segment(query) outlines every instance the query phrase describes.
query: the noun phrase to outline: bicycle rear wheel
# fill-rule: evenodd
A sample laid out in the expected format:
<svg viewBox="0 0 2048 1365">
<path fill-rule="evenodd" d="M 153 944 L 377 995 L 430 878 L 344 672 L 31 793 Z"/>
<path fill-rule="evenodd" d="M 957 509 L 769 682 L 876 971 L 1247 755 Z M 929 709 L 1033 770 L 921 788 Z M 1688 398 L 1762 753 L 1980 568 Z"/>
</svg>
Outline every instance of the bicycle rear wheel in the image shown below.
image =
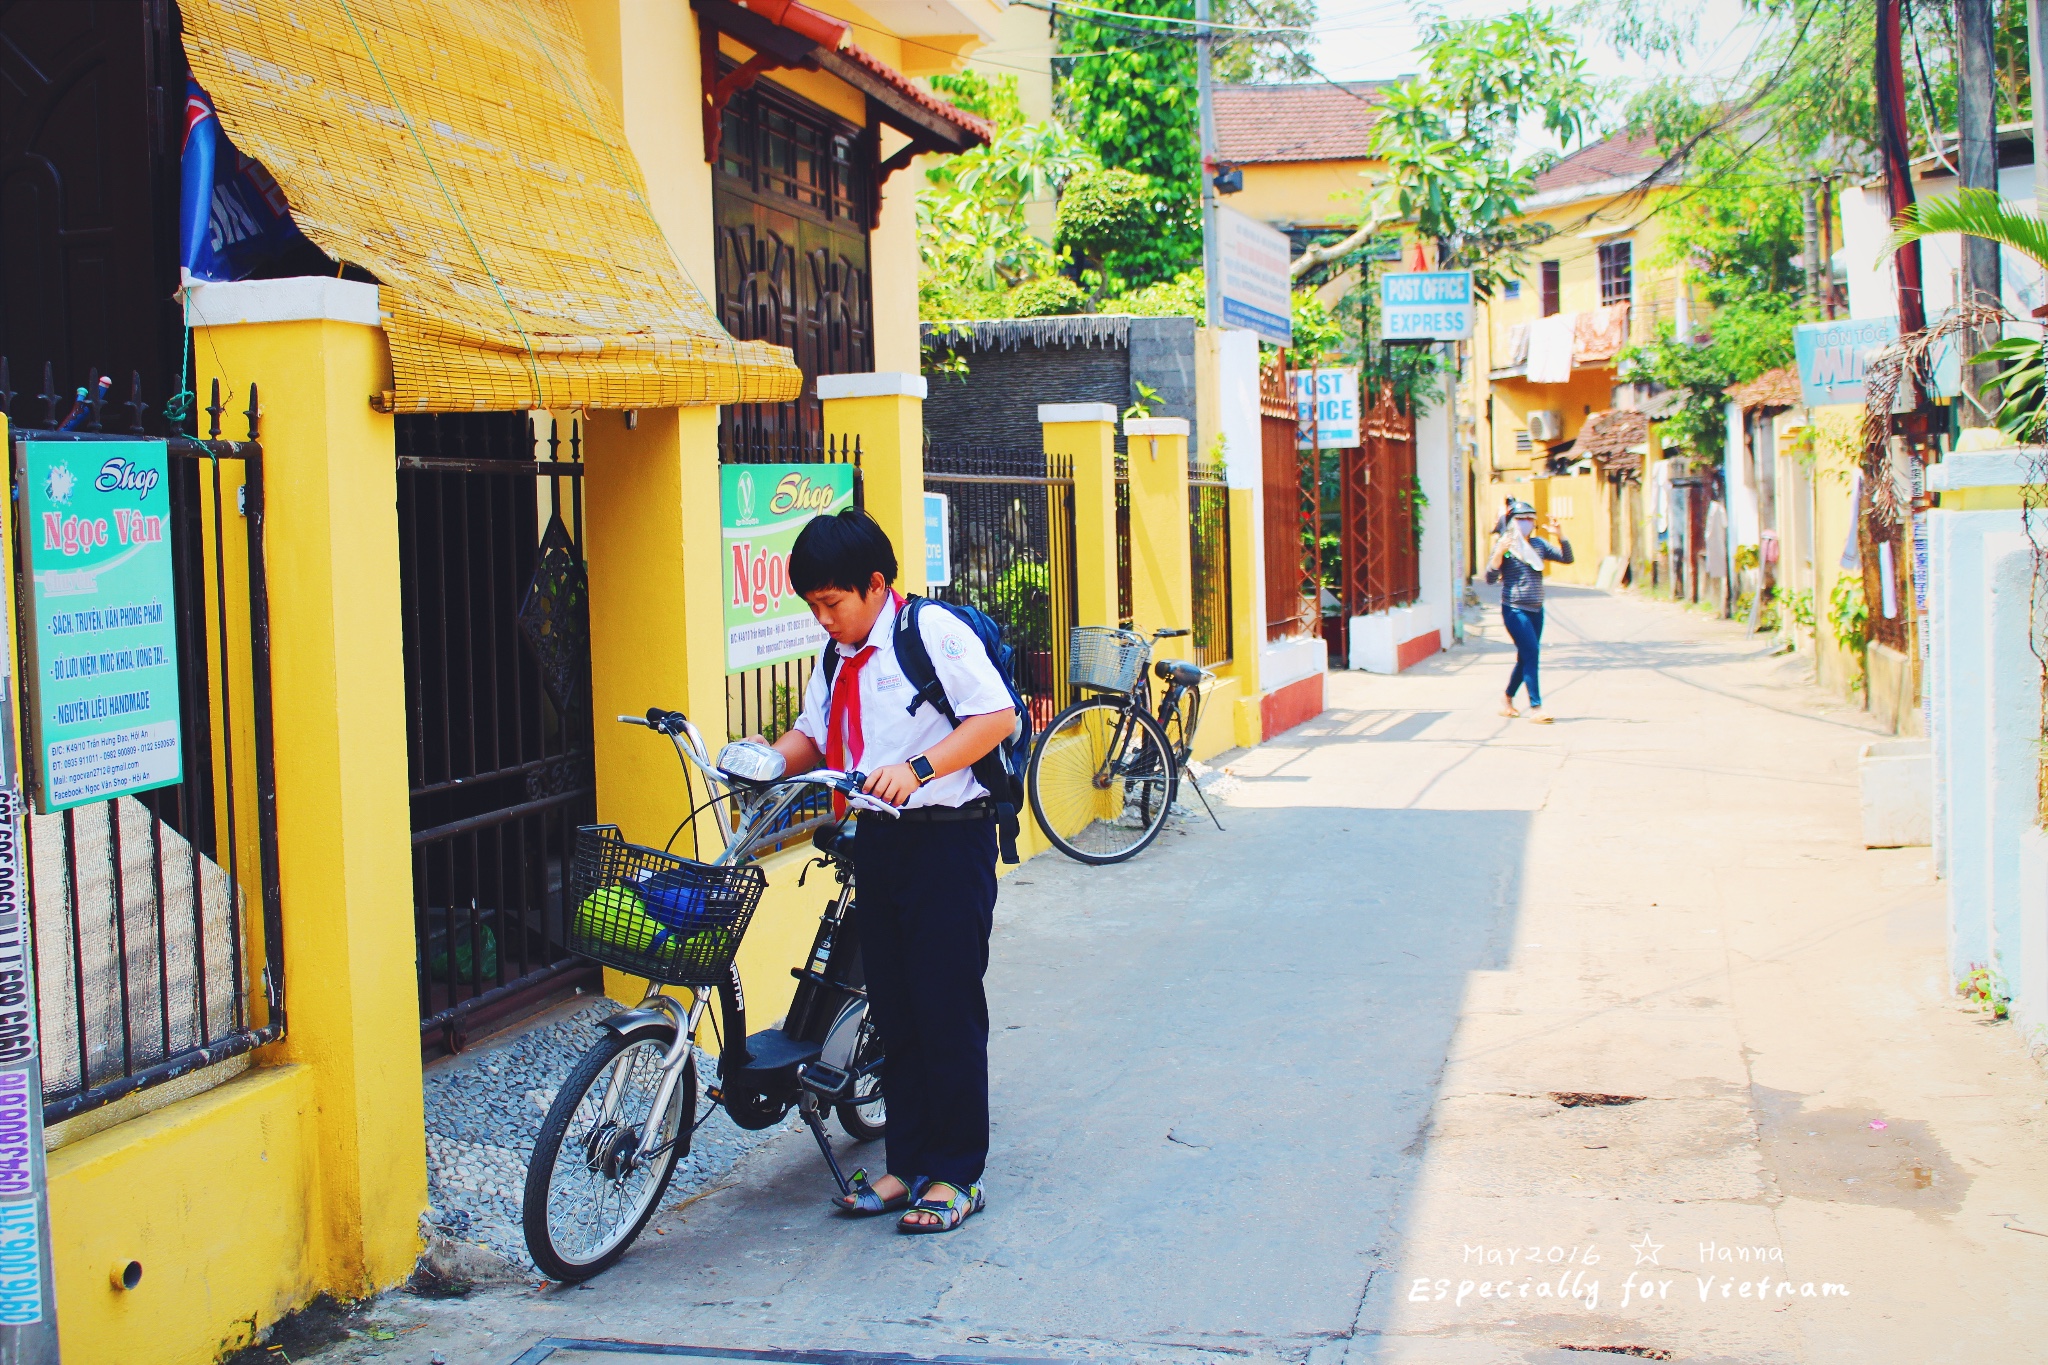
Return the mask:
<svg viewBox="0 0 2048 1365">
<path fill-rule="evenodd" d="M 1179 774 L 1167 741 L 1156 720 L 1116 698 L 1097 696 L 1076 703 L 1054 719 L 1035 745 L 1027 773 L 1029 796 L 1034 816 L 1054 846 L 1071 858 L 1096 866 L 1132 858 L 1156 838 L 1171 809 Z"/>
</svg>

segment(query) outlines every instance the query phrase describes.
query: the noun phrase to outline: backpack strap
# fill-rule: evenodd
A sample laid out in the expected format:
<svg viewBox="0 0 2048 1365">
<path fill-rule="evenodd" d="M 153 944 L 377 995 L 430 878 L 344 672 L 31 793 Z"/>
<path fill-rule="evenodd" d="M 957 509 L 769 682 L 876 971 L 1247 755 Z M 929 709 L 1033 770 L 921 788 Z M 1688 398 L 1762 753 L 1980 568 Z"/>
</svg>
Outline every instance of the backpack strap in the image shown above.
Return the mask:
<svg viewBox="0 0 2048 1365">
<path fill-rule="evenodd" d="M 959 721 L 939 679 L 918 625 L 918 617 L 930 599 L 910 594 L 899 609 L 893 628 L 893 642 L 898 665 L 914 688 L 905 711 L 913 715 L 921 705 L 930 703 L 956 728 Z"/>
</svg>

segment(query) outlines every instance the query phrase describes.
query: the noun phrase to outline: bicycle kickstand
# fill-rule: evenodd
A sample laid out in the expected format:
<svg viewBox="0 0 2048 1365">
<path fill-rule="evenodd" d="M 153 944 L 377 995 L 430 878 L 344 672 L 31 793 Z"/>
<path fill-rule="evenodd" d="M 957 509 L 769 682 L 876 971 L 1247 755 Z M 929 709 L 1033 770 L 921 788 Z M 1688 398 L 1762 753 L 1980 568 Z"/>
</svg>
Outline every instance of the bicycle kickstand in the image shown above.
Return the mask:
<svg viewBox="0 0 2048 1365">
<path fill-rule="evenodd" d="M 819 1103 L 815 1095 L 807 1090 L 801 1096 L 799 1102 L 800 1113 L 816 1142 L 842 1195 L 851 1193 L 852 1188 L 837 1159 L 823 1126 L 822 1117 L 823 1106 Z"/>
<path fill-rule="evenodd" d="M 1191 779 L 1190 783 L 1194 788 L 1203 805 L 1219 832 L 1224 832 L 1224 828 L 1199 784 Z"/>
</svg>

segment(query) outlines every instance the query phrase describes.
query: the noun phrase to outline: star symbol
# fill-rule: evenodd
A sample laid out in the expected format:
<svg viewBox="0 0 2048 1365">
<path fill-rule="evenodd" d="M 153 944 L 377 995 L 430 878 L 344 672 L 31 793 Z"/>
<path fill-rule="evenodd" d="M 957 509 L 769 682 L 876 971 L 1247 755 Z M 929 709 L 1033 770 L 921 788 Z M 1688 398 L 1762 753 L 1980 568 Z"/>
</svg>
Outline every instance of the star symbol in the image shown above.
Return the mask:
<svg viewBox="0 0 2048 1365">
<path fill-rule="evenodd" d="M 1636 1265 L 1640 1266 L 1646 1261 L 1653 1265 L 1660 1265 L 1659 1256 L 1663 1244 L 1658 1244 L 1651 1241 L 1650 1235 L 1646 1230 L 1640 1243 L 1629 1244 L 1636 1253 Z"/>
</svg>

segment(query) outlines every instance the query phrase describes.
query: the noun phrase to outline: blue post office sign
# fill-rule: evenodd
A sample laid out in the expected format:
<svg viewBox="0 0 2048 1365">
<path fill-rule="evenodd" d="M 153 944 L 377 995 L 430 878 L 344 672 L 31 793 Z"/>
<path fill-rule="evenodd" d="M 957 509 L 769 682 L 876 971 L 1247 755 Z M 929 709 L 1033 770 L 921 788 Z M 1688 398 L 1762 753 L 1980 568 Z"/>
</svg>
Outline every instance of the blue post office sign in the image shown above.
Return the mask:
<svg viewBox="0 0 2048 1365">
<path fill-rule="evenodd" d="M 1381 333 L 1385 342 L 1419 342 L 1467 340 L 1473 331 L 1473 279 L 1471 271 L 1395 272 L 1381 277 Z"/>
</svg>

